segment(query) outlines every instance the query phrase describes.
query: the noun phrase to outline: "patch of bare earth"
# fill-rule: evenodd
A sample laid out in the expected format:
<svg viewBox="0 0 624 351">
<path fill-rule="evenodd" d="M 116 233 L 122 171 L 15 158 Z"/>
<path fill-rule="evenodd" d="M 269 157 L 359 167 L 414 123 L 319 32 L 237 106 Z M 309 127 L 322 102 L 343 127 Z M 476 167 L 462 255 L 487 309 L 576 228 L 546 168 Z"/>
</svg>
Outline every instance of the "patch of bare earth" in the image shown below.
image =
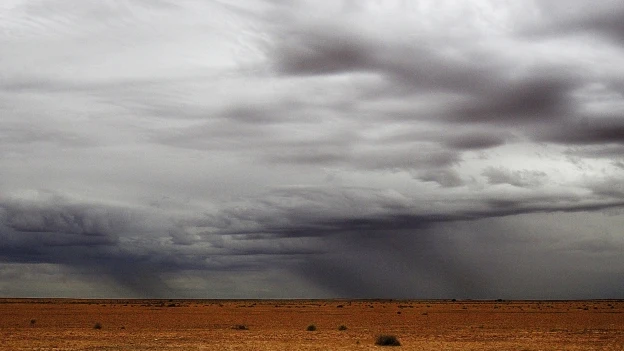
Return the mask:
<svg viewBox="0 0 624 351">
<path fill-rule="evenodd" d="M 374 340 L 378 334 L 397 335 L 402 345 L 399 349 L 414 350 L 624 350 L 624 300 L 579 301 L 463 301 L 291 300 L 282 301 L 266 300 L 225 301 L 219 300 L 98 300 L 24 299 L 2 299 L 0 303 L 0 350 L 286 350 L 378 350 Z M 316 331 L 306 331 L 310 324 L 316 325 Z M 342 324 L 347 330 L 338 330 Z"/>
</svg>

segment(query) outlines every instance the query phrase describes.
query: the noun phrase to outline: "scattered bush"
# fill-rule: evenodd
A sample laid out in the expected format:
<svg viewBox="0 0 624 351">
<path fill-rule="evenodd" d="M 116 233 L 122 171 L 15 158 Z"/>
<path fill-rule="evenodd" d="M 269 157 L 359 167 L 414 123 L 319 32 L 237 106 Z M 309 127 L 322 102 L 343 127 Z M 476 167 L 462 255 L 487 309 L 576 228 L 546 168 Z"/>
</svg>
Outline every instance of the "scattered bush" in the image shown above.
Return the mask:
<svg viewBox="0 0 624 351">
<path fill-rule="evenodd" d="M 379 346 L 401 346 L 401 344 L 396 336 L 392 335 L 379 335 L 376 339 L 375 344 Z"/>
<path fill-rule="evenodd" d="M 306 330 L 309 331 L 316 331 L 317 329 L 317 327 L 313 324 L 311 324 L 307 326 Z"/>
<path fill-rule="evenodd" d="M 342 331 L 347 330 L 347 326 L 345 325 L 340 325 L 338 329 L 340 331 Z"/>
<path fill-rule="evenodd" d="M 102 329 L 102 324 L 98 322 L 96 323 L 95 323 L 93 328 L 96 329 Z"/>
<path fill-rule="evenodd" d="M 33 326 L 36 324 L 36 319 L 31 319 L 30 321 L 30 325 Z"/>
<path fill-rule="evenodd" d="M 246 325 L 238 324 L 233 327 L 233 329 L 240 330 L 249 330 L 249 329 Z"/>
</svg>

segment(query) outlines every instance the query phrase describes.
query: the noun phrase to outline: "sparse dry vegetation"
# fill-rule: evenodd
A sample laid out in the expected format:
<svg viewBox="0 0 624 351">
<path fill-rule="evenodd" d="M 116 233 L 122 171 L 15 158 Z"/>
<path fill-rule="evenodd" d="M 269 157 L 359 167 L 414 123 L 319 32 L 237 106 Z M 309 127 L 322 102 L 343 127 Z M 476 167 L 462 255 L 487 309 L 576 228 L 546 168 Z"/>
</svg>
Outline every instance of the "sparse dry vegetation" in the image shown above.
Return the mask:
<svg viewBox="0 0 624 351">
<path fill-rule="evenodd" d="M 377 337 L 375 343 L 376 345 L 381 346 L 401 346 L 401 344 L 397 337 L 394 335 L 383 334 L 378 336 Z"/>
<path fill-rule="evenodd" d="M 395 337 L 403 345 L 395 349 L 426 350 L 480 350 L 489 351 L 530 349 L 549 351 L 558 350 L 569 351 L 595 349 L 618 350 L 624 343 L 624 300 L 538 302 L 534 301 L 444 301 L 341 301 L 345 308 L 336 308 L 336 303 L 304 300 L 210 301 L 125 300 L 116 302 L 109 300 L 0 299 L 0 351 L 55 350 L 63 351 L 76 350 L 200 350 L 209 351 L 225 349 L 266 351 L 273 350 L 367 350 L 395 344 L 388 337 L 375 346 L 377 333 Z M 167 308 L 167 303 L 176 303 L 178 308 Z"/>
</svg>

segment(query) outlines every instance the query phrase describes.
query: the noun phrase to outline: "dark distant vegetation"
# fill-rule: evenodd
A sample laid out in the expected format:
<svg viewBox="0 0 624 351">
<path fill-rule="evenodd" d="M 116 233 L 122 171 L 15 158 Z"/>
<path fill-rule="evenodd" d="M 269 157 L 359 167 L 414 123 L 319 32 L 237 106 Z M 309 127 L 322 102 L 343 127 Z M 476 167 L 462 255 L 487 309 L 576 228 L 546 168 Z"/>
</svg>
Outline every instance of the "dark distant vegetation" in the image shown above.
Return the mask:
<svg viewBox="0 0 624 351">
<path fill-rule="evenodd" d="M 31 319 L 30 321 L 30 325 L 33 326 L 36 324 L 36 319 Z"/>
<path fill-rule="evenodd" d="M 233 329 L 240 330 L 249 330 L 249 329 L 246 325 L 240 324 L 233 326 Z"/>
<path fill-rule="evenodd" d="M 384 334 L 380 335 L 376 338 L 375 345 L 382 346 L 401 346 L 401 344 L 397 337 L 393 335 L 387 335 Z"/>
<path fill-rule="evenodd" d="M 345 325 L 340 325 L 338 329 L 338 330 L 342 331 L 347 330 L 347 326 Z"/>
<path fill-rule="evenodd" d="M 99 322 L 98 322 L 94 324 L 93 328 L 96 329 L 102 329 L 102 324 Z"/>
<path fill-rule="evenodd" d="M 306 330 L 309 331 L 316 331 L 317 329 L 317 327 L 313 324 L 311 324 L 307 326 Z"/>
</svg>

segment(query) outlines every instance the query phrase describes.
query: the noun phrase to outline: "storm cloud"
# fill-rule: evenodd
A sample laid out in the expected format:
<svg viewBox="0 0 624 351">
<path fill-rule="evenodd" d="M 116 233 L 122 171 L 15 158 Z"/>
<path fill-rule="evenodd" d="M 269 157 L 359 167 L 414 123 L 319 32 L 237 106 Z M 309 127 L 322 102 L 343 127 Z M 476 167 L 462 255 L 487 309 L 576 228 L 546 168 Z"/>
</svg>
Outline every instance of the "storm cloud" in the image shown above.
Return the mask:
<svg viewBox="0 0 624 351">
<path fill-rule="evenodd" d="M 52 1 L 11 0 L 0 5 L 0 296 L 288 298 L 303 297 L 466 298 L 620 298 L 623 274 L 624 85 L 622 7 L 615 1 L 534 1 L 516 4 L 487 1 L 342 1 L 332 2 L 251 0 L 238 3 L 129 0 L 59 3 Z"/>
</svg>

